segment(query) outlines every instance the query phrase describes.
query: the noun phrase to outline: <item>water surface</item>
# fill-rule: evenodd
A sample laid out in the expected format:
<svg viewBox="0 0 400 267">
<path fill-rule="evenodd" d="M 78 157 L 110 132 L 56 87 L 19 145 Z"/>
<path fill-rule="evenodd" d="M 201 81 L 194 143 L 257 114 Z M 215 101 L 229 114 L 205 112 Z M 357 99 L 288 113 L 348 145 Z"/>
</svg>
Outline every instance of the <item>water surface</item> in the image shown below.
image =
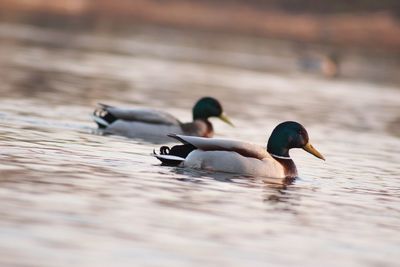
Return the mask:
<svg viewBox="0 0 400 267">
<path fill-rule="evenodd" d="M 127 36 L 86 33 L 71 33 L 22 25 L 0 24 L 0 31 L 0 201 L 0 266 L 212 266 L 397 266 L 399 261 L 400 232 L 400 129 L 400 91 L 398 86 L 347 78 L 328 80 L 316 75 L 299 73 L 292 65 L 294 59 L 280 50 L 261 49 L 259 40 L 243 40 L 242 45 L 224 47 L 226 40 L 212 40 L 214 47 L 194 36 L 179 37 L 179 32 L 138 31 Z M 233 129 L 217 120 L 213 120 L 217 135 L 264 144 L 275 125 L 283 120 L 296 120 L 305 125 L 314 144 L 328 160 L 323 162 L 302 151 L 291 152 L 301 176 L 292 184 L 286 186 L 279 181 L 162 167 L 150 154 L 156 145 L 123 137 L 98 135 L 89 116 L 97 102 L 130 106 L 151 106 L 168 111 L 184 121 L 190 119 L 190 110 L 194 102 L 204 94 L 219 98 L 237 126 Z M 283 66 L 271 71 L 270 65 Z"/>
</svg>

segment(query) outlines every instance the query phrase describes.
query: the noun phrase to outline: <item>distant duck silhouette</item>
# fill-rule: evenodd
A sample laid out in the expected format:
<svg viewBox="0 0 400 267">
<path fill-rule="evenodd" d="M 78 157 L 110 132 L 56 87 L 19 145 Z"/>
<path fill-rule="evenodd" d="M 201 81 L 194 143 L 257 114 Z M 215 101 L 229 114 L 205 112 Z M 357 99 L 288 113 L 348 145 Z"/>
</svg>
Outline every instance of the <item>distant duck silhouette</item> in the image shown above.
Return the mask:
<svg viewBox="0 0 400 267">
<path fill-rule="evenodd" d="M 318 73 L 322 75 L 327 78 L 335 78 L 339 76 L 339 65 L 340 59 L 338 53 L 331 53 L 318 56 L 319 55 L 312 55 L 308 53 L 303 53 L 298 60 L 298 65 L 301 70 L 307 72 Z"/>
</svg>

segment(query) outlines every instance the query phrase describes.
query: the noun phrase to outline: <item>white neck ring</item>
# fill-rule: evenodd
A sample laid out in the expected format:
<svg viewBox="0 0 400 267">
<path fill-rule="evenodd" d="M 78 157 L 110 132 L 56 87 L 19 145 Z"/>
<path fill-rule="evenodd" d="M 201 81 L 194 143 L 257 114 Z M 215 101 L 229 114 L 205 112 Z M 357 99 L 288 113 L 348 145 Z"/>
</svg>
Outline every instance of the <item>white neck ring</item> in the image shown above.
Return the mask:
<svg viewBox="0 0 400 267">
<path fill-rule="evenodd" d="M 280 156 L 273 154 L 270 155 L 275 158 L 284 159 L 288 160 L 292 158 L 290 156 L 288 157 L 284 156 Z"/>
</svg>

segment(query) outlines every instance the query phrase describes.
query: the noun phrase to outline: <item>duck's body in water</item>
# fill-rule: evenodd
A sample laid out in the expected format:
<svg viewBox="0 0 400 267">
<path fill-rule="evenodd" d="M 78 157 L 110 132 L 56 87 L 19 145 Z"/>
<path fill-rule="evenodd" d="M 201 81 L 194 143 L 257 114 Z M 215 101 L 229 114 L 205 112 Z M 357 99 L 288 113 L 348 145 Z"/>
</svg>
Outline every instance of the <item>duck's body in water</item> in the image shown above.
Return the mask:
<svg viewBox="0 0 400 267">
<path fill-rule="evenodd" d="M 210 139 L 196 137 L 175 135 L 169 135 L 174 138 L 183 143 L 185 145 L 176 146 L 169 149 L 165 146 L 160 149 L 160 154 L 154 154 L 163 164 L 173 166 L 179 166 L 191 168 L 248 175 L 275 178 L 294 178 L 298 175 L 296 166 L 289 155 L 289 150 L 293 148 L 301 148 L 314 155 L 319 158 L 324 159 L 324 157 L 310 144 L 307 132 L 303 126 L 296 122 L 285 122 L 280 124 L 275 128 L 270 137 L 268 142 L 267 149 L 261 146 L 249 143 L 225 139 L 210 138 Z"/>
<path fill-rule="evenodd" d="M 209 118 L 213 117 L 217 117 L 229 124 L 232 124 L 224 113 L 221 105 L 216 99 L 209 97 L 202 97 L 195 105 L 192 110 L 193 120 L 192 122 L 183 123 L 173 116 L 166 112 L 151 109 L 135 108 L 119 108 L 106 105 L 100 104 L 98 109 L 95 110 L 93 117 L 94 120 L 105 134 L 115 134 L 125 136 L 131 138 L 138 138 L 153 141 L 155 140 L 160 141 L 165 140 L 167 135 L 172 133 L 192 136 L 207 137 L 212 137 L 214 134 L 214 130 Z"/>
</svg>

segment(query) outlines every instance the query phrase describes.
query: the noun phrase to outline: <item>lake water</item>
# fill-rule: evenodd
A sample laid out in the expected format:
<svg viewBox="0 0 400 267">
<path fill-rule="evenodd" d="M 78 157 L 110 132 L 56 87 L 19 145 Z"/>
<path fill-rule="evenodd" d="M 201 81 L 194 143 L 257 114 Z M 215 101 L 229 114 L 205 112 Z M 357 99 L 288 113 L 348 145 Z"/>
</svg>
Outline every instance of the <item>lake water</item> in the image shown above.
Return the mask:
<svg viewBox="0 0 400 267">
<path fill-rule="evenodd" d="M 293 57 L 277 43 L 265 47 L 262 40 L 220 38 L 210 40 L 169 30 L 139 29 L 126 36 L 115 34 L 73 32 L 2 23 L 0 30 L 0 266 L 175 266 L 398 266 L 400 243 L 400 90 L 396 83 L 375 83 L 365 79 L 344 77 L 336 80 L 325 79 L 315 74 L 303 74 L 295 68 Z M 213 120 L 217 135 L 264 144 L 275 125 L 284 120 L 296 120 L 306 126 L 314 146 L 327 158 L 326 163 L 301 150 L 291 152 L 301 176 L 293 184 L 285 185 L 279 181 L 162 167 L 150 154 L 158 145 L 116 136 L 101 136 L 89 117 L 97 102 L 126 106 L 149 106 L 168 111 L 184 121 L 190 119 L 191 107 L 198 98 L 208 94 L 219 99 L 237 127 L 231 128 L 217 120 Z M 373 73 L 382 78 L 381 68 Z"/>
</svg>

